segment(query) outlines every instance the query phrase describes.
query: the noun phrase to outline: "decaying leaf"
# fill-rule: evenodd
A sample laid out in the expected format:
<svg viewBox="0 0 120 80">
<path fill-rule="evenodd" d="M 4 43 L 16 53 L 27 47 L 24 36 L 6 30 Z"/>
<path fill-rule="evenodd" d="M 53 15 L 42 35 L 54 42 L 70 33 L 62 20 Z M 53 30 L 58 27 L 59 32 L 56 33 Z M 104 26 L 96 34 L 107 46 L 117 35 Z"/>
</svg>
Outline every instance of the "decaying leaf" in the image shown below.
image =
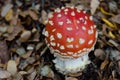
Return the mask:
<svg viewBox="0 0 120 80">
<path fill-rule="evenodd" d="M 103 61 L 100 68 L 101 70 L 105 69 L 109 62 L 108 60 L 104 60 L 104 63 Z"/>
<path fill-rule="evenodd" d="M 112 17 L 111 18 L 110 20 L 116 23 L 120 24 L 120 14 L 116 15 Z"/>
<path fill-rule="evenodd" d="M 48 20 L 48 15 L 45 10 L 42 10 L 41 13 L 42 17 L 41 15 L 41 22 L 44 24 L 46 24 Z"/>
<path fill-rule="evenodd" d="M 6 15 L 13 6 L 13 5 L 9 3 L 5 5 L 4 5 L 3 9 L 2 7 L 1 16 L 4 17 Z"/>
<path fill-rule="evenodd" d="M 39 41 L 40 36 L 41 36 L 39 31 L 36 31 L 34 34 L 32 41 Z"/>
<path fill-rule="evenodd" d="M 15 75 L 17 72 L 17 65 L 15 61 L 13 60 L 9 60 L 7 66 L 7 71 L 8 71 L 13 75 Z"/>
<path fill-rule="evenodd" d="M 120 73 L 120 61 L 118 61 L 118 67 Z"/>
<path fill-rule="evenodd" d="M 95 49 L 94 54 L 96 57 L 102 60 L 106 59 L 105 58 L 105 52 L 101 49 Z"/>
<path fill-rule="evenodd" d="M 120 59 L 120 52 L 117 50 L 111 50 L 110 55 L 111 59 L 113 59 L 117 61 L 119 61 Z"/>
<path fill-rule="evenodd" d="M 7 62 L 9 59 L 8 48 L 6 42 L 7 41 L 0 41 L 0 55 L 1 63 L 3 63 L 3 64 Z"/>
<path fill-rule="evenodd" d="M 28 64 L 32 64 L 36 61 L 35 57 L 28 57 L 26 60 L 26 61 Z"/>
<path fill-rule="evenodd" d="M 18 68 L 22 70 L 24 70 L 28 65 L 27 61 L 23 60 L 19 65 Z"/>
<path fill-rule="evenodd" d="M 26 58 L 30 57 L 30 55 L 31 55 L 33 51 L 29 50 L 31 51 L 27 51 L 25 54 L 21 55 L 21 57 Z"/>
<path fill-rule="evenodd" d="M 6 25 L 0 25 L 0 33 L 4 33 L 8 31 L 7 30 L 8 26 Z"/>
<path fill-rule="evenodd" d="M 23 80 L 23 76 L 19 73 L 18 73 L 13 76 L 13 80 Z"/>
<path fill-rule="evenodd" d="M 26 30 L 24 31 L 23 32 L 20 37 L 20 41 L 22 42 L 26 42 L 31 36 L 31 31 Z"/>
<path fill-rule="evenodd" d="M 48 77 L 53 78 L 54 76 L 53 72 L 50 67 L 46 65 L 47 66 L 42 67 L 40 73 L 43 77 L 44 76 Z"/>
<path fill-rule="evenodd" d="M 79 80 L 76 78 L 72 77 L 68 77 L 64 80 Z"/>
<path fill-rule="evenodd" d="M 4 70 L 0 70 L 0 79 L 2 79 L 9 78 L 11 75 L 8 71 Z"/>
<path fill-rule="evenodd" d="M 36 10 L 29 9 L 28 12 L 32 19 L 34 20 L 38 20 L 38 16 L 36 12 L 34 11 Z"/>
<path fill-rule="evenodd" d="M 118 8 L 117 3 L 116 2 L 112 0 L 113 1 L 110 1 L 108 2 L 110 11 L 112 12 L 116 12 Z"/>
<path fill-rule="evenodd" d="M 18 34 L 19 33 L 21 32 L 23 27 L 19 25 L 15 25 L 17 26 L 13 26 L 13 32 L 8 34 L 4 35 L 6 38 L 6 40 L 10 41 L 14 39 Z"/>
<path fill-rule="evenodd" d="M 37 44 L 35 49 L 37 50 L 41 48 L 44 44 L 45 43 L 41 42 Z"/>
<path fill-rule="evenodd" d="M 24 54 L 26 54 L 26 52 L 24 48 L 22 47 L 18 48 L 17 47 L 16 53 L 20 56 Z"/>
<path fill-rule="evenodd" d="M 13 17 L 13 10 L 11 8 L 6 15 L 5 17 L 6 21 L 10 21 Z"/>
<path fill-rule="evenodd" d="M 28 77 L 29 80 L 34 80 L 35 76 L 36 78 L 37 71 L 33 71 Z"/>
<path fill-rule="evenodd" d="M 100 3 L 99 0 L 91 0 L 90 7 L 91 7 L 91 11 L 90 9 L 92 16 L 94 14 Z"/>
</svg>

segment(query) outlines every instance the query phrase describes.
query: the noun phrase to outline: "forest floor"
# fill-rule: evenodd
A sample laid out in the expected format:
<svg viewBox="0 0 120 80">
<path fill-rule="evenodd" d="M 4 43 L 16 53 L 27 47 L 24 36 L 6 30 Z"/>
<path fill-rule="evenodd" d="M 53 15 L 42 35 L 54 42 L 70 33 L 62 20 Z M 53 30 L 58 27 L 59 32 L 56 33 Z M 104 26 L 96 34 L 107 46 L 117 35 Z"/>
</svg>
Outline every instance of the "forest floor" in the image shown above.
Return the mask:
<svg viewBox="0 0 120 80">
<path fill-rule="evenodd" d="M 120 0 L 0 0 L 0 80 L 120 80 Z M 90 59 L 92 63 L 88 64 L 85 70 L 84 71 L 77 74 L 72 75 L 68 75 L 66 76 L 60 73 L 55 69 L 54 65 L 55 64 L 51 61 L 54 60 L 54 56 L 50 53 L 50 51 L 46 45 L 45 40 L 45 38 L 42 32 L 45 27 L 45 22 L 48 17 L 48 13 L 53 12 L 56 8 L 60 8 L 64 6 L 70 6 L 81 7 L 88 13 L 93 16 L 93 19 L 97 27 L 98 34 L 98 38 L 95 47 L 94 51 L 89 52 L 89 59 Z"/>
</svg>

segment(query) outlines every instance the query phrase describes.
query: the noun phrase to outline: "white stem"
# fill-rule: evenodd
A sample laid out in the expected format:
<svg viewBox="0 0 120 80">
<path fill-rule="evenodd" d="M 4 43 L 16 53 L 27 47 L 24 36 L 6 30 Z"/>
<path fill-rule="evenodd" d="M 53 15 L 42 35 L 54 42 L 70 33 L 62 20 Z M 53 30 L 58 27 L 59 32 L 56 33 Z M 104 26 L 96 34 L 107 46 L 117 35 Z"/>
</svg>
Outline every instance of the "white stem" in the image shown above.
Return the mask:
<svg viewBox="0 0 120 80">
<path fill-rule="evenodd" d="M 76 59 L 65 59 L 57 57 L 56 58 L 56 59 L 52 61 L 56 64 L 55 65 L 56 69 L 63 74 L 74 73 L 76 73 L 83 70 L 84 68 L 85 70 L 85 66 L 90 63 L 90 61 L 88 55 L 89 54 L 86 54 Z"/>
</svg>

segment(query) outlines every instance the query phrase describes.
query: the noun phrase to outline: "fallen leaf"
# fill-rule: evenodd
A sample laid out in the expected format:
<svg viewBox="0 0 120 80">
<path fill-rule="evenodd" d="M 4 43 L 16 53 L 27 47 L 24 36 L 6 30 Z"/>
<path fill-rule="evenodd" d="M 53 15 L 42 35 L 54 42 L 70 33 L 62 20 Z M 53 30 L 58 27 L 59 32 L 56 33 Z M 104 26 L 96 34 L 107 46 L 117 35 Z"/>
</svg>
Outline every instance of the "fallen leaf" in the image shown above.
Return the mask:
<svg viewBox="0 0 120 80">
<path fill-rule="evenodd" d="M 100 67 L 101 70 L 105 69 L 109 62 L 108 60 L 104 60 L 104 63 L 103 61 Z"/>
<path fill-rule="evenodd" d="M 4 70 L 0 70 L 0 79 L 2 79 L 9 78 L 11 75 L 8 71 Z"/>
<path fill-rule="evenodd" d="M 4 17 L 5 17 L 5 16 L 13 6 L 13 5 L 9 3 L 7 4 L 2 7 L 1 16 Z"/>
<path fill-rule="evenodd" d="M 41 42 L 37 44 L 35 49 L 36 51 L 40 49 L 44 44 L 45 43 Z"/>
<path fill-rule="evenodd" d="M 9 60 L 7 66 L 7 71 L 8 71 L 13 75 L 15 75 L 17 72 L 17 65 L 15 61 L 13 60 Z"/>
<path fill-rule="evenodd" d="M 31 55 L 33 51 L 29 50 L 31 51 L 27 51 L 26 54 L 21 55 L 22 58 L 27 58 L 31 56 L 29 55 Z"/>
<path fill-rule="evenodd" d="M 8 21 L 12 20 L 13 16 L 13 10 L 11 8 L 5 16 L 5 20 Z"/>
<path fill-rule="evenodd" d="M 19 73 L 18 73 L 13 76 L 13 80 L 23 80 L 23 76 Z"/>
<path fill-rule="evenodd" d="M 20 73 L 22 75 L 28 74 L 28 72 L 24 71 L 20 71 L 17 73 Z"/>
<path fill-rule="evenodd" d="M 72 77 L 68 77 L 64 80 L 79 80 L 76 78 Z"/>
<path fill-rule="evenodd" d="M 105 54 L 106 55 L 104 51 L 101 49 L 95 49 L 94 54 L 96 57 L 102 60 L 106 59 L 105 58 Z"/>
<path fill-rule="evenodd" d="M 22 42 L 26 42 L 31 36 L 31 31 L 26 30 L 24 31 L 23 32 L 20 36 L 20 39 L 18 39 Z"/>
<path fill-rule="evenodd" d="M 19 33 L 22 31 L 23 27 L 21 25 L 17 24 L 16 26 L 13 26 L 13 32 L 11 33 L 6 34 L 8 35 L 4 35 L 6 38 L 6 40 L 10 41 L 14 39 L 18 34 Z"/>
<path fill-rule="evenodd" d="M 118 67 L 120 73 L 120 61 L 118 61 Z"/>
<path fill-rule="evenodd" d="M 37 71 L 33 71 L 28 77 L 28 80 L 34 80 L 35 77 L 37 73 Z"/>
<path fill-rule="evenodd" d="M 36 61 L 35 57 L 28 57 L 26 60 L 28 64 L 32 64 Z"/>
<path fill-rule="evenodd" d="M 1 63 L 3 63 L 3 64 L 7 62 L 9 60 L 8 49 L 6 42 L 7 41 L 0 41 L 0 55 Z"/>
<path fill-rule="evenodd" d="M 48 15 L 46 11 L 44 10 L 42 10 L 41 13 L 41 22 L 44 24 L 46 24 L 48 19 Z M 49 14 L 50 14 L 50 13 L 49 12 Z"/>
<path fill-rule="evenodd" d="M 116 23 L 120 24 L 120 14 L 119 14 L 117 15 L 116 15 L 110 18 L 110 20 Z"/>
<path fill-rule="evenodd" d="M 36 10 L 30 9 L 29 8 L 28 12 L 32 19 L 34 20 L 38 20 L 38 16 L 36 12 L 34 11 Z"/>
<path fill-rule="evenodd" d="M 47 66 L 42 67 L 40 71 L 40 74 L 43 76 L 47 76 L 49 74 L 50 70 L 51 70 L 49 66 L 45 65 Z"/>
<path fill-rule="evenodd" d="M 116 2 L 114 1 L 109 1 L 108 4 L 109 8 L 111 12 L 117 12 L 118 7 Z"/>
<path fill-rule="evenodd" d="M 112 50 L 111 49 L 110 54 L 111 59 L 113 59 L 117 61 L 119 61 L 120 59 L 120 52 L 116 50 Z"/>
<path fill-rule="evenodd" d="M 26 53 L 25 49 L 22 47 L 18 48 L 17 47 L 16 53 L 20 56 Z"/>
<path fill-rule="evenodd" d="M 4 25 L 0 25 L 0 33 L 4 33 L 7 32 L 7 28 L 10 26 Z"/>
<path fill-rule="evenodd" d="M 19 65 L 18 68 L 22 70 L 26 68 L 28 65 L 27 61 L 23 60 L 22 61 Z"/>
<path fill-rule="evenodd" d="M 91 7 L 91 11 L 90 9 L 92 16 L 94 14 L 100 3 L 99 0 L 91 0 L 90 7 Z"/>
<path fill-rule="evenodd" d="M 40 36 L 41 36 L 39 31 L 36 31 L 33 36 L 32 42 L 33 41 L 41 41 L 39 40 Z"/>
</svg>

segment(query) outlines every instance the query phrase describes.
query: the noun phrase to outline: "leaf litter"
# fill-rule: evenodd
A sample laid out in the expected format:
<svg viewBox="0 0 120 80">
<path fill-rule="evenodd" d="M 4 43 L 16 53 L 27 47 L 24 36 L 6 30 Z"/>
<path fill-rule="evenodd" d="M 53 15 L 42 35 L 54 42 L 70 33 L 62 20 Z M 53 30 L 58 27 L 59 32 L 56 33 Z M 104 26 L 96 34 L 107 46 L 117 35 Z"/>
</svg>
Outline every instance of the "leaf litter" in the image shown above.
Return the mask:
<svg viewBox="0 0 120 80">
<path fill-rule="evenodd" d="M 119 80 L 120 78 L 120 26 L 119 28 L 120 22 L 120 11 L 119 7 L 120 3 L 120 0 L 113 0 L 115 1 L 109 0 L 75 0 L 77 1 L 71 0 L 23 0 L 25 1 L 19 0 L 13 0 L 15 1 L 9 0 L 1 0 L 0 3 L 0 63 L 0 79 L 13 80 Z M 96 25 L 97 25 L 98 35 L 98 39 L 96 43 L 94 51 L 90 52 L 89 57 L 92 62 L 92 63 L 88 65 L 84 71 L 78 74 L 71 74 L 71 76 L 66 76 L 60 73 L 55 69 L 54 64 L 52 61 L 54 57 L 50 52 L 45 43 L 44 37 L 42 34 L 42 32 L 45 26 L 46 22 L 48 18 L 48 14 L 53 12 L 53 11 L 56 7 L 59 8 L 63 6 L 71 6 L 71 5 L 76 7 L 80 9 L 81 8 L 82 8 L 92 15 Z"/>
</svg>

